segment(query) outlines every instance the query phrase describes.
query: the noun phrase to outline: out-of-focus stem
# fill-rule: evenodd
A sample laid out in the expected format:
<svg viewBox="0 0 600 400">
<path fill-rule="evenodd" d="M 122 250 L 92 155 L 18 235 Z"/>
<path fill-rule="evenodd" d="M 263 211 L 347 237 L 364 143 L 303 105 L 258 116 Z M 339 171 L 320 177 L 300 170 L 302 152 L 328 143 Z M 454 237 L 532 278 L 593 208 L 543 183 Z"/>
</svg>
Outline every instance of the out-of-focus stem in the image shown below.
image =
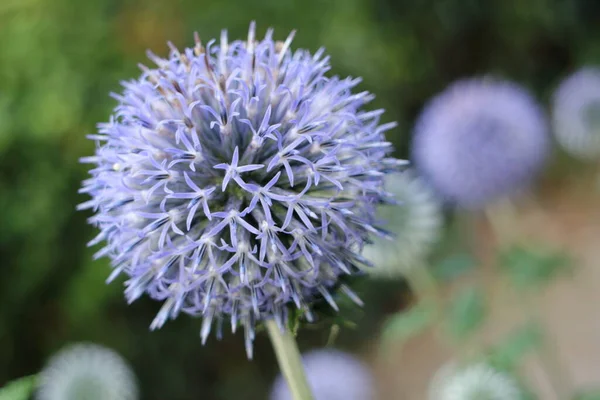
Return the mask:
<svg viewBox="0 0 600 400">
<path fill-rule="evenodd" d="M 542 346 L 538 352 L 541 361 L 550 382 L 559 400 L 567 400 L 572 394 L 572 386 L 569 372 L 563 361 L 557 351 L 557 346 L 551 335 L 546 332 Z M 485 209 L 486 216 L 491 226 L 497 242 L 497 247 L 513 244 L 518 240 L 518 231 L 514 228 L 518 226 L 515 206 L 508 200 L 502 200 L 496 204 Z M 532 322 L 540 326 L 544 326 L 543 322 L 535 305 L 526 294 L 518 290 L 514 290 L 515 294 L 521 300 L 522 308 L 526 318 Z M 508 288 L 514 288 L 509 283 Z"/>
<path fill-rule="evenodd" d="M 409 272 L 405 274 L 405 278 L 414 294 L 418 303 L 427 307 L 433 312 L 433 317 L 432 332 L 438 341 L 453 348 L 455 344 L 448 342 L 446 336 L 441 332 L 439 324 L 444 312 L 442 299 L 440 298 L 439 285 L 435 278 L 431 273 L 428 267 L 425 263 L 421 263 L 413 267 Z"/>
<path fill-rule="evenodd" d="M 427 266 L 423 264 L 417 265 L 408 273 L 405 276 L 412 290 L 413 290 L 419 301 L 426 302 L 437 308 L 439 301 L 437 290 L 437 284 L 434 278 L 429 271 Z"/>
</svg>

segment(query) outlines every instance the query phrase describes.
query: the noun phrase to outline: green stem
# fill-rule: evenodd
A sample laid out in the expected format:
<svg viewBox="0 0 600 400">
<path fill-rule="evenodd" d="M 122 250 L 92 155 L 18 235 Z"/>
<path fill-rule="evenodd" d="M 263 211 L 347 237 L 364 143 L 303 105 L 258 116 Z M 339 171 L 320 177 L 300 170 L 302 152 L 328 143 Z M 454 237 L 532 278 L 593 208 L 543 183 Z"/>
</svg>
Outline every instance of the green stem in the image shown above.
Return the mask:
<svg viewBox="0 0 600 400">
<path fill-rule="evenodd" d="M 282 331 L 274 320 L 270 319 L 265 322 L 281 371 L 288 384 L 293 400 L 313 400 L 314 398 L 305 375 L 299 350 L 295 339 L 288 330 Z"/>
<path fill-rule="evenodd" d="M 559 400 L 566 400 L 571 392 L 572 384 L 569 372 L 557 351 L 557 345 L 552 336 L 546 330 L 544 340 L 538 354 L 543 368 Z M 498 248 L 512 244 L 519 239 L 518 233 L 513 230 L 518 227 L 516 209 L 510 200 L 504 200 L 495 205 L 489 207 L 485 210 L 486 216 L 492 227 L 493 234 L 496 236 Z M 509 282 L 508 286 L 516 297 L 520 299 L 524 316 L 531 321 L 541 326 L 545 326 L 540 316 L 536 306 L 531 301 L 530 297 L 516 289 Z"/>
<path fill-rule="evenodd" d="M 572 392 L 572 385 L 569 371 L 566 367 L 561 357 L 558 352 L 557 344 L 553 337 L 546 330 L 538 354 L 541 362 L 548 376 L 551 385 L 555 391 L 558 400 L 565 400 L 569 399 Z M 529 320 L 538 326 L 544 326 L 544 323 L 536 311 L 535 306 L 524 296 L 522 296 L 522 302 L 525 303 L 524 309 L 525 309 Z"/>
<path fill-rule="evenodd" d="M 430 307 L 434 310 L 437 319 L 438 315 L 441 311 L 441 302 L 439 298 L 437 282 L 430 272 L 427 265 L 424 263 L 419 263 L 405 275 L 405 277 L 418 302 L 426 305 Z"/>
<path fill-rule="evenodd" d="M 440 296 L 438 283 L 435 278 L 431 273 L 428 265 L 424 262 L 420 262 L 404 276 L 415 296 L 417 303 L 424 305 L 433 311 L 433 320 L 431 328 L 433 333 L 437 340 L 445 346 L 453 347 L 453 344 L 449 342 L 443 333 L 440 326 L 440 322 L 444 312 L 442 300 Z"/>
<path fill-rule="evenodd" d="M 458 341 L 455 339 L 450 339 L 444 334 L 443 325 L 444 307 L 440 292 L 438 283 L 426 264 L 423 263 L 418 265 L 405 276 L 415 294 L 419 303 L 426 305 L 432 309 L 434 313 L 434 321 L 432 327 L 432 332 L 440 343 L 447 348 L 460 354 L 461 357 L 468 358 L 482 352 L 480 344 L 474 337 L 469 340 Z"/>
</svg>

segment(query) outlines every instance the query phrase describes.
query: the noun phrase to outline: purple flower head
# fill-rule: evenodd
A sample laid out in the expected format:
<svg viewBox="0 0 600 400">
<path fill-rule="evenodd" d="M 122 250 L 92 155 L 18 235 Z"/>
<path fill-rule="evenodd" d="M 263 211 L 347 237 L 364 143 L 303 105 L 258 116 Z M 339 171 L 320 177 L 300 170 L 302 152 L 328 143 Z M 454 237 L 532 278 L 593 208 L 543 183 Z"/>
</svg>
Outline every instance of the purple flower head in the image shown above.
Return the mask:
<svg viewBox="0 0 600 400">
<path fill-rule="evenodd" d="M 568 152 L 574 156 L 584 159 L 598 159 L 600 155 L 600 68 L 586 67 L 574 73 L 563 81 L 555 92 L 553 102 L 553 130 L 558 142 Z"/>
<path fill-rule="evenodd" d="M 100 132 L 90 137 L 98 142 L 95 155 L 82 160 L 96 165 L 82 190 L 92 198 L 79 207 L 96 211 L 90 221 L 101 229 L 91 244 L 107 242 L 97 255 L 110 257 L 114 271 L 109 280 L 124 273 L 127 277 L 125 294 L 130 303 L 145 293 L 164 304 L 150 327 L 158 328 L 181 312 L 202 317 L 201 337 L 204 343 L 214 322 L 219 336 L 223 319 L 228 319 L 233 331 L 242 324 L 250 357 L 255 322 L 273 317 L 282 327 L 291 306 L 299 309 L 311 320 L 311 303 L 322 298 L 336 308 L 332 290 L 339 287 L 352 297 L 353 293 L 342 284 L 345 276 L 357 273 L 366 261 L 359 253 L 371 234 L 387 234 L 373 225 L 376 205 L 389 199 L 383 187 L 385 173 L 398 169 L 402 162 L 388 157 L 392 147 L 383 134 L 395 124 L 378 124 L 383 110 L 363 111 L 362 107 L 374 97 L 366 92 L 351 93 L 360 80 L 324 76 L 330 67 L 322 49 L 312 56 L 307 50 L 290 50 L 293 33 L 283 42 L 273 41 L 270 29 L 262 41 L 256 41 L 253 23 L 246 41 L 229 42 L 224 31 L 219 42 L 209 41 L 205 48 L 196 36 L 196 45 L 181 52 L 172 46 L 168 60 L 149 53 L 157 68 L 144 68 L 140 79 L 123 83 L 124 93 L 114 96 L 120 101 L 110 122 L 99 125 Z"/>
<path fill-rule="evenodd" d="M 303 363 L 308 383 L 313 393 L 315 400 L 371 400 L 375 398 L 375 387 L 372 375 L 367 366 L 350 354 L 334 350 L 315 350 L 303 355 Z M 291 400 L 292 396 L 283 375 L 279 375 L 273 383 L 270 400 Z"/>
<path fill-rule="evenodd" d="M 415 128 L 412 153 L 416 167 L 442 197 L 463 207 L 472 208 L 480 207 L 497 198 L 511 194 L 529 184 L 541 169 L 549 151 L 549 141 L 547 125 L 544 112 L 528 92 L 516 84 L 491 78 L 476 78 L 456 82 L 430 101 L 419 118 Z"/>
</svg>

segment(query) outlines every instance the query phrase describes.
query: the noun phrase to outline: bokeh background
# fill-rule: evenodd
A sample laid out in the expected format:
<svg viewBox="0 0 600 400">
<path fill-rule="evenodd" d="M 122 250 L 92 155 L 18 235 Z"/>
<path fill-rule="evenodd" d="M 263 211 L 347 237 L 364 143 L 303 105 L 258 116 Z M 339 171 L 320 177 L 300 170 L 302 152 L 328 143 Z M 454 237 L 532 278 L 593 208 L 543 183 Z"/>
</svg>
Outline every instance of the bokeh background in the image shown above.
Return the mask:
<svg viewBox="0 0 600 400">
<path fill-rule="evenodd" d="M 147 329 L 160 305 L 146 298 L 127 306 L 119 283 L 104 285 L 109 269 L 107 260 L 91 261 L 94 250 L 86 247 L 95 230 L 86 224 L 87 213 L 74 211 L 77 204 L 87 199 L 76 192 L 87 171 L 77 160 L 93 152 L 94 144 L 84 136 L 95 131 L 96 123 L 106 121 L 115 103 L 108 93 L 119 90 L 119 81 L 138 75 L 137 63 L 146 63 L 146 48 L 165 57 L 168 39 L 178 47 L 191 46 L 194 30 L 206 41 L 227 27 L 231 38 L 245 38 L 250 20 L 256 20 L 259 38 L 271 26 L 280 40 L 293 29 L 298 30 L 293 46 L 316 50 L 323 45 L 332 58 L 333 74 L 363 76 L 361 87 L 378 95 L 372 106 L 386 108 L 385 121 L 398 120 L 399 127 L 388 133 L 400 157 L 407 158 L 413 122 L 426 100 L 457 78 L 490 72 L 519 82 L 531 89 L 545 105 L 560 79 L 583 64 L 600 64 L 600 2 L 596 0 L 268 0 L 256 1 L 230 0 L 170 1 L 148 0 L 1 0 L 0 5 L 0 386 L 9 380 L 39 371 L 48 356 L 69 342 L 87 340 L 114 348 L 130 361 L 138 377 L 143 399 L 264 399 L 278 368 L 265 334 L 259 334 L 253 362 L 246 361 L 242 336 L 226 334 L 220 343 L 213 338 L 202 348 L 199 338 L 200 322 L 184 315 L 153 333 Z M 343 310 L 341 317 L 351 321 L 337 336 L 336 346 L 372 360 L 376 359 L 378 338 L 386 317 L 410 303 L 410 291 L 402 281 L 384 282 L 364 281 L 356 288 L 367 305 L 361 310 Z M 574 161 L 557 151 L 545 179 L 544 193 L 557 198 L 580 182 L 590 182 L 592 167 Z M 324 346 L 330 336 L 331 321 L 306 328 L 300 336 L 302 349 Z M 447 235 L 437 252 L 439 258 L 454 248 L 456 235 Z M 421 361 L 435 349 L 422 344 L 410 350 Z M 383 368 L 380 379 L 393 381 L 402 368 Z M 581 210 L 579 202 L 567 198 L 560 208 Z"/>
</svg>

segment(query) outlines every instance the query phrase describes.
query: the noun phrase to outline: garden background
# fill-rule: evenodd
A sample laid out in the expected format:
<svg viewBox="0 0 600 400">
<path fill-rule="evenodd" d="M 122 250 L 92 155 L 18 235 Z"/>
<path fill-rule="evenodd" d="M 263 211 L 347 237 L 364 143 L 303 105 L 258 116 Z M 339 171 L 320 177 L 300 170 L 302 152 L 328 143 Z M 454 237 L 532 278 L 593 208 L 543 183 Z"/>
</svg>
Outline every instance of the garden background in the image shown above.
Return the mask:
<svg viewBox="0 0 600 400">
<path fill-rule="evenodd" d="M 303 0 L 199 0 L 160 1 L 156 0 L 1 0 L 0 9 L 0 386 L 11 379 L 37 372 L 51 354 L 72 341 L 91 341 L 112 347 L 130 361 L 138 377 L 143 400 L 263 399 L 277 372 L 275 359 L 265 334 L 258 334 L 254 361 L 247 361 L 241 335 L 226 334 L 221 342 L 211 337 L 204 348 L 199 339 L 200 321 L 183 316 L 152 333 L 148 328 L 160 305 L 146 297 L 128 306 L 124 300 L 120 283 L 104 285 L 109 269 L 107 260 L 91 261 L 95 250 L 85 247 L 96 231 L 85 222 L 91 214 L 74 210 L 86 197 L 77 192 L 88 172 L 78 159 L 93 152 L 94 143 L 85 137 L 101 122 L 106 121 L 115 103 L 108 93 L 120 90 L 119 81 L 138 75 L 138 63 L 147 63 L 146 48 L 166 57 L 169 40 L 179 47 L 192 46 L 194 31 L 207 41 L 227 27 L 231 39 L 246 37 L 249 22 L 256 19 L 259 38 L 272 26 L 278 39 L 284 39 L 293 28 L 297 30 L 293 46 L 316 50 L 323 45 L 331 56 L 334 74 L 364 77 L 360 88 L 378 95 L 372 106 L 386 108 L 385 121 L 397 120 L 400 126 L 387 134 L 400 157 L 407 158 L 412 126 L 425 101 L 458 78 L 491 72 L 524 84 L 546 105 L 559 80 L 582 65 L 600 64 L 600 2 L 596 0 Z M 600 362 L 600 350 L 591 350 L 582 339 L 600 331 L 596 292 L 600 285 L 593 254 L 600 232 L 599 197 L 592 193 L 593 169 L 557 151 L 537 193 L 547 214 L 522 220 L 524 232 L 540 233 L 586 260 L 589 265 L 542 294 L 545 317 L 564 343 L 563 350 L 582 384 L 600 383 L 597 373 Z M 357 288 L 366 305 L 362 310 L 342 310 L 342 317 L 356 324 L 342 329 L 335 342 L 338 347 L 360 355 L 373 366 L 388 398 L 411 398 L 411 390 L 420 391 L 433 367 L 444 355 L 422 336 L 391 363 L 378 361 L 379 338 L 387 317 L 403 309 L 411 300 L 408 288 L 401 280 L 388 282 L 364 281 Z M 323 347 L 330 336 L 330 324 L 321 323 L 300 333 L 301 348 Z M 480 256 L 485 260 L 486 240 L 481 238 Z M 438 252 L 453 246 L 443 241 Z M 577 283 L 587 285 L 587 292 L 577 289 Z"/>
</svg>

